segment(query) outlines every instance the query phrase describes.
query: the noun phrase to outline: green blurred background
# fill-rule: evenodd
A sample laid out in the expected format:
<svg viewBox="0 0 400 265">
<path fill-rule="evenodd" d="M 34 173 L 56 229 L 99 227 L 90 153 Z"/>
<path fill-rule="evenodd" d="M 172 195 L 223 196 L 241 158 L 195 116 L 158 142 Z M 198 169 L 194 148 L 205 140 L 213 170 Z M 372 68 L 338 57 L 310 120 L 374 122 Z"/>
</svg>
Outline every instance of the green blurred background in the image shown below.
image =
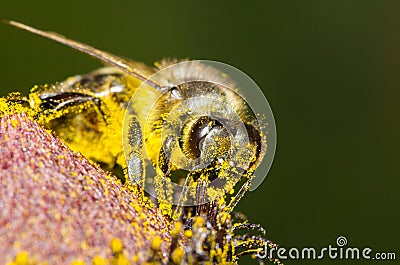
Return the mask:
<svg viewBox="0 0 400 265">
<path fill-rule="evenodd" d="M 278 133 L 278 144 L 275 160 L 269 175 L 261 187 L 245 196 L 239 207 L 253 222 L 262 224 L 268 231 L 269 238 L 285 247 L 322 247 L 335 244 L 339 235 L 347 236 L 349 246 L 370 247 L 377 251 L 397 252 L 397 261 L 374 263 L 379 264 L 399 264 L 400 255 L 399 248 L 400 224 L 399 201 L 400 125 L 399 121 L 400 35 L 399 1 L 358 0 L 314 1 L 243 1 L 239 3 L 228 1 L 147 1 L 99 1 L 3 1 L 0 5 L 0 18 L 14 19 L 44 29 L 52 30 L 111 52 L 148 63 L 163 57 L 210 59 L 228 63 L 244 71 L 262 87 L 274 112 Z M 0 96 L 12 91 L 21 91 L 27 94 L 32 85 L 59 81 L 68 76 L 87 72 L 102 65 L 85 55 L 47 40 L 0 24 Z M 287 261 L 284 264 L 364 264 L 368 261 L 325 260 Z M 250 259 L 243 259 L 242 264 L 250 263 Z"/>
</svg>

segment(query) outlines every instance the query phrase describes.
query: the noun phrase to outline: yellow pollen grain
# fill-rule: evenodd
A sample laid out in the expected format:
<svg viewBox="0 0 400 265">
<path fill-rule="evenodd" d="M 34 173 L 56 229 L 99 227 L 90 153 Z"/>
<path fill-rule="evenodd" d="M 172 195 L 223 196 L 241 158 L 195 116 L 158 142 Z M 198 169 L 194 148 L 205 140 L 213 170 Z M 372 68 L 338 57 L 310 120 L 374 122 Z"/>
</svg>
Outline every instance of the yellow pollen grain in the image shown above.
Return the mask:
<svg viewBox="0 0 400 265">
<path fill-rule="evenodd" d="M 123 248 L 123 244 L 121 240 L 118 238 L 114 238 L 110 241 L 110 245 L 113 253 L 118 253 L 122 252 Z"/>
<path fill-rule="evenodd" d="M 191 238 L 193 234 L 191 230 L 187 230 L 184 232 L 184 236 L 188 238 Z"/>
<path fill-rule="evenodd" d="M 183 260 L 184 252 L 181 248 L 177 248 L 172 252 L 171 256 L 172 260 L 175 264 L 181 264 L 182 258 Z"/>
<path fill-rule="evenodd" d="M 22 252 L 19 252 L 15 258 L 15 264 L 20 265 L 28 265 L 29 259 L 28 253 L 24 251 L 20 251 Z"/>
<path fill-rule="evenodd" d="M 85 265 L 85 262 L 83 260 L 79 259 L 75 260 L 70 264 L 73 265 Z"/>
<path fill-rule="evenodd" d="M 171 232 L 171 236 L 176 237 L 180 232 L 182 227 L 182 223 L 180 222 L 176 222 L 172 231 Z"/>
<path fill-rule="evenodd" d="M 96 256 L 94 257 L 93 257 L 92 261 L 92 265 L 107 265 L 108 263 L 108 261 L 102 257 L 100 256 Z"/>
<path fill-rule="evenodd" d="M 156 236 L 158 237 L 155 237 L 152 243 L 152 246 L 153 250 L 159 250 L 162 242 L 163 242 L 162 238 L 160 236 Z"/>
</svg>

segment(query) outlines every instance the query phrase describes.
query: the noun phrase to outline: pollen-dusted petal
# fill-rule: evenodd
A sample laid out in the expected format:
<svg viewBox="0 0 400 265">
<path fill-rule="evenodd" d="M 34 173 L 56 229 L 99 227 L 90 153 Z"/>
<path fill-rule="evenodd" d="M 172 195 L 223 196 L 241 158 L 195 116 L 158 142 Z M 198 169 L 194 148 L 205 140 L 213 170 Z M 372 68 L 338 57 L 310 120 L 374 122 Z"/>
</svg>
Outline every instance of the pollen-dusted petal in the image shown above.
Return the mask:
<svg viewBox="0 0 400 265">
<path fill-rule="evenodd" d="M 120 182 L 90 162 L 81 155 L 72 151 L 56 138 L 22 114 L 16 115 L 4 115 L 0 120 L 0 248 L 1 264 L 13 261 L 19 253 L 26 253 L 29 259 L 38 263 L 45 262 L 49 264 L 70 264 L 74 261 L 81 260 L 90 265 L 93 259 L 112 259 L 111 239 L 119 239 L 123 245 L 122 255 L 139 264 L 145 263 L 153 249 L 154 241 L 161 239 L 159 256 L 166 257 L 170 239 L 168 222 L 159 211 L 141 196 L 139 192 L 125 188 Z"/>
</svg>

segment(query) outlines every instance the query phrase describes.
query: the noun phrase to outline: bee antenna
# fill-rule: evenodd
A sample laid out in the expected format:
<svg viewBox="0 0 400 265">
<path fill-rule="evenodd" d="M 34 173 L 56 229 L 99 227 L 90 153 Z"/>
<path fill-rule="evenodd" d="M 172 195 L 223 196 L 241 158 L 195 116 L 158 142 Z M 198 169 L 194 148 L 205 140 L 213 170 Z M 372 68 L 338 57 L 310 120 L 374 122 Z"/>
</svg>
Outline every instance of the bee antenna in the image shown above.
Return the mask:
<svg viewBox="0 0 400 265">
<path fill-rule="evenodd" d="M 128 74 L 133 76 L 138 79 L 148 84 L 158 90 L 164 88 L 160 85 L 148 79 L 145 75 L 141 74 L 139 70 L 135 69 L 129 61 L 129 60 L 95 48 L 89 45 L 70 39 L 66 37 L 53 32 L 49 32 L 40 30 L 18 22 L 10 20 L 3 19 L 2 22 L 20 29 L 22 29 L 32 33 L 38 35 L 65 45 L 96 58 L 123 71 Z"/>
</svg>

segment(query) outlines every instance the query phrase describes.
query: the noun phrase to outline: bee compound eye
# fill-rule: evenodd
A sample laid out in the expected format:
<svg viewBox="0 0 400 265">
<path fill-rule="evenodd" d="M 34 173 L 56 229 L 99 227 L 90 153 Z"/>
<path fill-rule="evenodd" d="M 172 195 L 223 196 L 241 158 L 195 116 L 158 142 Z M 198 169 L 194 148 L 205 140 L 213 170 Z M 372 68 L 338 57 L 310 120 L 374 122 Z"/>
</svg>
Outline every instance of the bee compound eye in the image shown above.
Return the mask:
<svg viewBox="0 0 400 265">
<path fill-rule="evenodd" d="M 218 120 L 205 116 L 203 116 L 198 118 L 195 122 L 188 122 L 182 127 L 180 139 L 180 147 L 185 155 L 192 159 L 197 159 L 201 157 L 207 157 L 216 159 L 218 155 L 223 155 L 229 150 L 230 146 L 229 134 L 222 124 Z"/>
</svg>

